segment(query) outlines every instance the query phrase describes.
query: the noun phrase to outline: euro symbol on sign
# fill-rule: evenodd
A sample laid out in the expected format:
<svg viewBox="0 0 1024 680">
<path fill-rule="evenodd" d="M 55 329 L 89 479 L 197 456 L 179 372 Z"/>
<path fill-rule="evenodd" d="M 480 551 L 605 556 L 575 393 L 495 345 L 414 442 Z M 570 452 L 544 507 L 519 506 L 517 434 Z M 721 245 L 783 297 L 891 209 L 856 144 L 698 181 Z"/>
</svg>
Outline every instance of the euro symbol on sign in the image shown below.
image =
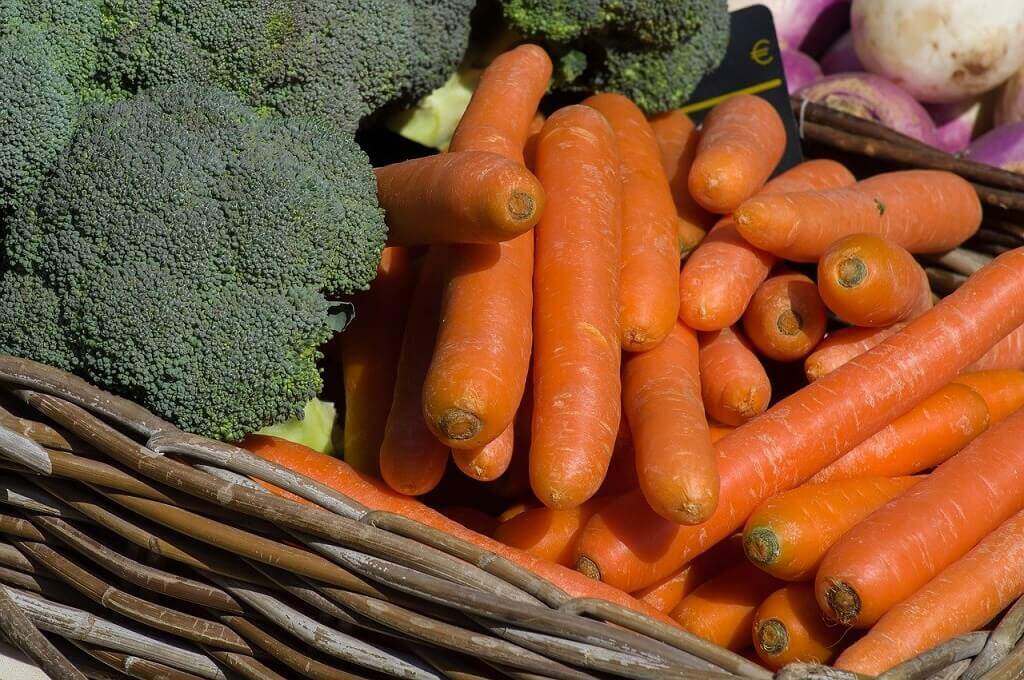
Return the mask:
<svg viewBox="0 0 1024 680">
<path fill-rule="evenodd" d="M 750 58 L 756 63 L 763 66 L 773 62 L 773 57 L 769 50 L 770 44 L 769 39 L 763 38 L 756 41 L 753 45 L 750 52 Z"/>
</svg>

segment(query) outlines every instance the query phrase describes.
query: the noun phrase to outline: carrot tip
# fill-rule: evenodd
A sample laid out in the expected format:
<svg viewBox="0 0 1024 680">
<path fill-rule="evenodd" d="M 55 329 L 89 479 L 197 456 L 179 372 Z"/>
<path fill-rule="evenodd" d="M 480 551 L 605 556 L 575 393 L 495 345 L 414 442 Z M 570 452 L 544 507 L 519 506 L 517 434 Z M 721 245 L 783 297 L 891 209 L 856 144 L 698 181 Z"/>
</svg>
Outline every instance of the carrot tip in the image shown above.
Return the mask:
<svg viewBox="0 0 1024 680">
<path fill-rule="evenodd" d="M 841 581 L 837 581 L 829 586 L 825 595 L 827 603 L 835 618 L 839 623 L 847 624 L 854 620 L 859 614 L 861 609 L 861 602 L 858 594 L 852 587 Z"/>
<path fill-rule="evenodd" d="M 747 533 L 743 541 L 744 552 L 749 560 L 757 566 L 767 566 L 776 562 L 780 554 L 780 547 L 778 538 L 774 531 L 766 527 L 756 527 Z"/>
<path fill-rule="evenodd" d="M 536 209 L 536 205 L 532 196 L 528 193 L 516 191 L 510 195 L 507 202 L 507 206 L 509 213 L 515 220 L 522 221 L 527 220 L 533 216 Z"/>
<path fill-rule="evenodd" d="M 623 349 L 627 351 L 639 352 L 648 350 L 652 347 L 653 343 L 648 333 L 642 329 L 636 328 L 623 329 Z"/>
<path fill-rule="evenodd" d="M 449 408 L 437 420 L 438 431 L 447 439 L 455 441 L 461 441 L 473 438 L 482 430 L 482 421 L 476 414 L 457 408 Z"/>
<path fill-rule="evenodd" d="M 755 632 L 755 643 L 759 651 L 770 656 L 775 656 L 781 654 L 788 648 L 789 642 L 788 630 L 782 621 L 772 618 L 759 623 Z"/>
<path fill-rule="evenodd" d="M 859 286 L 867 278 L 868 270 L 866 265 L 863 260 L 858 257 L 850 256 L 839 263 L 837 270 L 837 282 L 842 286 L 846 288 L 853 288 Z"/>
<path fill-rule="evenodd" d="M 780 313 L 777 319 L 777 327 L 780 332 L 789 336 L 797 335 L 801 331 L 803 320 L 801 316 L 793 309 L 787 309 Z"/>
<path fill-rule="evenodd" d="M 600 581 L 601 579 L 601 572 L 599 567 L 593 560 L 586 556 L 580 556 L 577 561 L 576 569 L 587 577 Z"/>
</svg>

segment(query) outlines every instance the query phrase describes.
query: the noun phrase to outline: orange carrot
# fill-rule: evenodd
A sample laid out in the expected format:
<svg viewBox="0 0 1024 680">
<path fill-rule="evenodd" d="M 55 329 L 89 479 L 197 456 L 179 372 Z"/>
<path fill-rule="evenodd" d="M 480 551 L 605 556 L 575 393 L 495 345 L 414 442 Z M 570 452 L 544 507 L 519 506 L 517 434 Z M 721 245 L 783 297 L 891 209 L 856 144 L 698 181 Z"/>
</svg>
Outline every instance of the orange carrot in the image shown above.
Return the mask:
<svg viewBox="0 0 1024 680">
<path fill-rule="evenodd" d="M 1002 420 L 1024 406 L 1024 371 L 1013 369 L 995 369 L 961 374 L 953 382 L 970 387 L 984 400 L 989 414 L 990 426 Z"/>
<path fill-rule="evenodd" d="M 735 428 L 718 424 L 716 423 L 709 422 L 709 433 L 713 444 L 723 438 L 734 430 Z"/>
<path fill-rule="evenodd" d="M 668 520 L 684 524 L 698 524 L 711 515 L 717 505 L 718 489 L 717 464 L 700 395 L 698 348 L 695 332 L 678 323 L 664 343 L 649 351 L 628 356 L 623 369 L 623 404 L 634 443 L 638 478 L 641 490 L 653 510 Z"/>
<path fill-rule="evenodd" d="M 469 529 L 481 534 L 489 536 L 493 534 L 499 523 L 496 518 L 476 508 L 468 506 L 448 506 L 440 510 L 441 514 Z"/>
<path fill-rule="evenodd" d="M 714 216 L 696 203 L 690 195 L 687 184 L 689 172 L 695 155 L 699 135 L 690 118 L 679 110 L 674 110 L 652 117 L 649 122 L 654 133 L 659 148 L 662 165 L 667 177 L 678 217 L 678 232 L 681 256 L 685 256 L 694 249 L 714 223 Z"/>
<path fill-rule="evenodd" d="M 367 291 L 356 294 L 353 299 L 358 315 L 339 337 L 345 394 L 345 408 L 343 438 L 343 453 L 345 461 L 364 474 L 379 475 L 378 457 L 392 401 L 406 315 L 415 277 L 414 267 L 407 249 L 384 248 L 376 277 Z"/>
<path fill-rule="evenodd" d="M 453 459 L 460 470 L 469 477 L 482 481 L 492 481 L 498 478 L 507 470 L 512 458 L 514 447 L 514 427 L 511 423 L 500 436 L 478 449 L 452 449 L 452 455 Z"/>
<path fill-rule="evenodd" d="M 529 232 L 499 244 L 452 246 L 449 277 L 442 305 L 442 322 L 423 392 L 423 414 L 431 431 L 450 447 L 470 449 L 479 448 L 498 437 L 511 423 L 524 391 L 532 339 L 531 317 L 532 307 L 533 233 Z M 531 123 L 551 75 L 552 64 L 544 50 L 534 45 L 522 45 L 498 57 L 486 68 L 453 137 L 450 151 L 478 150 L 495 152 L 520 163 Z"/>
<path fill-rule="evenodd" d="M 742 202 L 756 193 L 769 177 L 781 158 L 785 148 L 786 134 L 781 119 L 775 109 L 765 100 L 752 95 L 737 95 L 715 106 L 703 121 L 700 138 L 688 178 L 689 190 L 695 201 L 709 211 L 721 214 L 732 212 Z"/>
<path fill-rule="evenodd" d="M 1024 486 L 1018 482 L 1024 466 L 1024 412 L 1018 411 L 974 440 L 970 445 L 930 474 L 928 478 L 856 526 L 829 550 L 816 576 L 815 585 L 820 606 L 835 620 L 858 627 L 872 626 L 887 611 L 924 585 L 941 570 L 962 556 L 984 536 L 1024 507 Z"/>
<path fill-rule="evenodd" d="M 672 612 L 672 617 L 688 631 L 718 645 L 737 652 L 751 643 L 751 633 L 755 612 L 763 600 L 782 584 L 777 580 L 747 563 L 740 563 L 702 584 L 684 598 Z"/>
<path fill-rule="evenodd" d="M 630 592 L 643 588 L 673 572 L 718 541 L 736 531 L 761 501 L 803 482 L 954 378 L 960 371 L 1024 321 L 1024 248 L 1005 253 L 973 275 L 955 292 L 879 346 L 774 405 L 767 412 L 744 424 L 717 443 L 721 489 L 718 509 L 708 522 L 696 527 L 680 526 L 663 519 L 647 506 L 641 494 L 629 493 L 615 499 L 592 517 L 579 541 L 578 557 L 585 557 L 604 581 Z"/>
<path fill-rule="evenodd" d="M 622 416 L 614 446 L 612 457 L 604 480 L 597 494 L 603 496 L 616 496 L 638 488 L 639 484 L 636 467 L 634 446 L 631 433 L 628 426 L 628 419 Z"/>
<path fill-rule="evenodd" d="M 743 326 L 748 338 L 761 354 L 773 360 L 786 362 L 800 359 L 808 355 L 820 341 L 824 335 L 826 323 L 826 311 L 814 282 L 802 274 L 789 272 L 772 276 L 759 286 L 743 316 Z"/>
<path fill-rule="evenodd" d="M 427 428 L 422 418 L 420 397 L 432 349 L 432 339 L 436 336 L 440 315 L 441 290 L 446 266 L 446 251 L 441 247 L 435 247 L 430 250 L 424 263 L 410 305 L 409 317 L 406 324 L 397 371 L 394 393 L 379 456 L 380 475 L 391 488 L 406 495 L 421 495 L 433 489 L 439 482 L 445 470 L 449 454 L 448 447 L 437 441 Z"/>
<path fill-rule="evenodd" d="M 761 604 L 754 617 L 753 630 L 754 645 L 762 662 L 772 670 L 777 670 L 789 663 L 799 662 L 827 664 L 835 657 L 836 647 L 844 635 L 845 629 L 825 621 L 815 599 L 813 587 L 810 583 L 797 583 L 787 585 L 771 594 Z"/>
<path fill-rule="evenodd" d="M 1024 326 L 1016 329 L 995 346 L 980 359 L 970 366 L 968 370 L 975 371 L 1002 369 L 1019 369 L 1024 368 Z"/>
<path fill-rule="evenodd" d="M 331 488 L 364 505 L 369 509 L 393 512 L 451 535 L 511 561 L 560 587 L 573 597 L 592 597 L 609 601 L 666 622 L 672 621 L 653 608 L 620 591 L 585 577 L 577 572 L 534 557 L 522 551 L 508 547 L 495 540 L 472 531 L 453 521 L 418 501 L 394 492 L 378 480 L 360 474 L 336 458 L 322 454 L 310 448 L 274 437 L 262 435 L 251 435 L 243 441 L 244 447 L 255 454 L 306 476 Z M 267 484 L 262 484 L 279 495 L 294 499 L 299 498 L 287 492 Z"/>
<path fill-rule="evenodd" d="M 594 498 L 572 509 L 559 510 L 543 507 L 529 509 L 501 523 L 496 529 L 493 535 L 495 539 L 506 545 L 525 551 L 537 557 L 566 567 L 572 566 L 576 541 L 584 525 L 606 499 Z"/>
<path fill-rule="evenodd" d="M 892 609 L 862 638 L 846 650 L 837 661 L 838 668 L 874 675 L 959 635 L 982 628 L 1001 611 L 1024 593 L 1024 512 L 1019 512 L 986 537 L 968 553 L 942 571 L 922 588 Z"/>
<path fill-rule="evenodd" d="M 721 220 L 688 258 L 680 277 L 680 318 L 692 328 L 704 331 L 714 331 L 730 326 L 738 321 L 758 286 L 764 281 L 776 260 L 775 256 L 753 247 L 740 236 L 731 218 L 727 217 Z M 816 159 L 801 163 L 768 182 L 757 195 L 797 191 L 826 189 L 852 185 L 856 179 L 844 166 L 832 160 Z"/>
<path fill-rule="evenodd" d="M 539 136 L 537 152 L 538 174 L 552 201 L 536 231 L 534 405 L 530 469 L 532 489 L 540 501 L 549 507 L 565 509 L 580 505 L 598 490 L 607 471 L 621 414 L 619 326 L 617 305 L 621 233 L 621 187 L 615 135 L 600 113 L 589 107 L 572 106 L 553 113 Z"/>
<path fill-rule="evenodd" d="M 529 510 L 538 506 L 534 502 L 523 501 L 514 504 L 505 509 L 498 517 L 499 523 L 505 522 L 528 510 Z"/>
<path fill-rule="evenodd" d="M 940 464 L 958 452 L 990 426 L 990 414 L 985 401 L 974 389 L 955 382 L 942 388 L 814 476 L 811 481 L 815 483 L 865 477 L 891 477 L 918 473 Z"/>
<path fill-rule="evenodd" d="M 532 171 L 535 166 L 536 145 L 538 136 L 546 120 L 544 114 L 539 111 L 536 112 L 528 130 L 527 140 L 525 144 L 523 152 L 525 165 Z"/>
<path fill-rule="evenodd" d="M 880 234 L 914 253 L 942 252 L 957 246 L 976 232 L 981 222 L 981 206 L 975 190 L 967 181 L 952 173 L 932 170 L 910 170 L 882 174 L 862 181 L 853 187 L 782 195 L 756 196 L 736 209 L 734 216 L 739 233 L 754 246 L 790 260 L 805 262 L 815 262 L 835 240 L 858 232 Z"/>
<path fill-rule="evenodd" d="M 713 419 L 730 426 L 738 426 L 766 409 L 771 398 L 771 384 L 763 366 L 746 341 L 737 331 L 728 328 L 700 335 L 700 372 L 702 396 L 705 409 Z"/>
<path fill-rule="evenodd" d="M 737 535 L 729 540 L 723 541 L 675 573 L 648 587 L 633 593 L 637 598 L 658 610 L 667 613 L 674 609 L 682 599 L 703 583 L 743 559 L 742 542 L 741 536 Z"/>
<path fill-rule="evenodd" d="M 744 551 L 751 562 L 777 578 L 788 581 L 800 581 L 812 578 L 826 552 L 845 532 L 890 500 L 908 489 L 920 480 L 914 477 L 868 477 L 864 478 L 805 485 L 774 496 L 763 502 L 751 515 L 744 528 Z"/>
<path fill-rule="evenodd" d="M 544 192 L 537 179 L 519 162 L 485 151 L 461 151 L 418 158 L 376 168 L 378 202 L 383 209 L 388 227 L 388 244 L 405 246 L 444 243 L 493 243 L 511 239 L 532 228 L 540 217 L 544 204 Z"/>
<path fill-rule="evenodd" d="M 615 134 L 621 162 L 622 200 L 622 216 L 621 265 L 619 291 L 619 317 L 622 348 L 628 351 L 645 351 L 658 345 L 672 330 L 679 306 L 678 276 L 680 254 L 678 244 L 677 218 L 654 134 L 640 109 L 628 99 L 618 94 L 599 94 L 585 99 L 584 104 L 597 110 L 608 120 Z"/>
<path fill-rule="evenodd" d="M 838 368 L 849 361 L 881 343 L 904 328 L 907 323 L 899 323 L 887 328 L 870 328 L 850 327 L 842 328 L 828 334 L 805 360 L 804 367 L 807 380 L 812 382 Z"/>
<path fill-rule="evenodd" d="M 817 284 L 822 300 L 840 319 L 852 325 L 870 327 L 885 327 L 920 314 L 932 306 L 931 293 L 926 273 L 910 253 L 900 246 L 877 234 L 855 234 L 839 239 L 827 248 L 817 266 Z"/>
</svg>

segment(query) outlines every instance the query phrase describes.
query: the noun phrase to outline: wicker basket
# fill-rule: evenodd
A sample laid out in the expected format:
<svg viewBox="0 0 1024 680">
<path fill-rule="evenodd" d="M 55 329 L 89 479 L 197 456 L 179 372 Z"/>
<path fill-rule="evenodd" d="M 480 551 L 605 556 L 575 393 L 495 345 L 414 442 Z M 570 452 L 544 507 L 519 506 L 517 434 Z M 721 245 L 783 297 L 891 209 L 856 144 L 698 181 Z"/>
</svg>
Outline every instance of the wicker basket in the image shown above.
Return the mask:
<svg viewBox="0 0 1024 680">
<path fill-rule="evenodd" d="M 61 371 L 22 359 L 0 356 L 0 459 L 5 470 L 0 481 L 0 630 L 55 678 L 246 679 L 447 678 L 458 680 L 509 677 L 523 680 L 611 678 L 770 679 L 773 674 L 743 658 L 672 627 L 602 601 L 574 598 L 501 558 L 398 515 L 371 510 L 334 491 L 237 448 L 183 432 L 132 403 L 113 396 Z M 886 680 L 915 680 L 933 677 L 1019 678 L 1024 668 L 1024 604 L 1018 604 L 992 633 L 974 633 L 955 640 L 885 673 Z M 852 675 L 813 665 L 792 665 L 776 677 L 854 679 Z M 313 502 L 311 506 L 269 494 L 250 478 L 265 480 Z"/>
<path fill-rule="evenodd" d="M 750 661 L 665 624 L 602 601 L 575 598 L 498 556 L 395 514 L 371 510 L 337 492 L 237 448 L 185 433 L 132 403 L 103 392 L 70 375 L 30 361 L 0 355 L 0 549 L 0 631 L 55 678 L 131 678 L 178 680 L 244 678 L 253 680 L 381 678 L 520 679 L 664 678 L 769 680 L 773 675 Z M 840 158 L 861 176 L 906 166 L 953 170 L 974 182 L 987 209 L 983 229 L 964 247 L 930 260 L 927 267 L 935 292 L 946 295 L 994 255 L 1024 242 L 1024 177 L 951 157 L 880 126 L 809 103 L 793 101 L 808 156 Z M 1024 599 L 991 631 L 957 638 L 883 674 L 885 680 L 968 679 L 1005 680 L 1024 677 Z M 859 676 L 809 664 L 793 664 L 774 675 L 778 678 L 856 680 Z M 304 505 L 268 493 L 251 479 L 268 481 L 313 503 Z"/>
</svg>

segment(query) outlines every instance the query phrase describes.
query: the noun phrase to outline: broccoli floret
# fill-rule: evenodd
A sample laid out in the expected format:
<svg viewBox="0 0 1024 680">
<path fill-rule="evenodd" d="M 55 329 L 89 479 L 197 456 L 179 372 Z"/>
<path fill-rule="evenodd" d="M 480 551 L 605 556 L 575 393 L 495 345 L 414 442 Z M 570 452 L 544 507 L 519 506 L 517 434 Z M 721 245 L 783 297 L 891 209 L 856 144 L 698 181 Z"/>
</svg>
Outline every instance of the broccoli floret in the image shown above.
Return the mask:
<svg viewBox="0 0 1024 680">
<path fill-rule="evenodd" d="M 251 105 L 284 114 L 323 116 L 344 129 L 354 129 L 363 118 L 388 104 L 414 101 L 444 83 L 457 66 L 468 41 L 471 0 L 161 0 L 109 0 L 107 32 L 100 68 L 110 88 L 129 92 L 185 81 L 213 84 L 237 93 Z"/>
<path fill-rule="evenodd" d="M 313 119 L 265 117 L 230 94 L 216 89 L 184 84 L 143 92 L 129 100 L 87 106 L 72 141 L 36 194 L 33 209 L 21 211 L 9 223 L 0 293 L 5 312 L 0 323 L 0 351 L 52 363 L 140 403 L 188 430 L 231 441 L 270 424 L 298 416 L 323 385 L 316 364 L 320 347 L 332 334 L 329 296 L 364 289 L 374 275 L 387 230 L 375 200 L 375 180 L 367 158 L 349 136 Z"/>
<path fill-rule="evenodd" d="M 0 88 L 0 106 L 4 123 L 0 128 L 0 219 L 18 208 L 36 187 L 71 137 L 80 101 L 93 91 L 90 80 L 95 67 L 96 47 L 100 26 L 100 9 L 95 0 L 0 0 L 0 70 L 4 75 L 4 87 Z"/>
<path fill-rule="evenodd" d="M 681 106 L 702 77 L 720 63 L 727 45 L 729 21 L 726 0 L 501 0 L 505 20 L 510 28 L 529 40 L 541 43 L 549 50 L 555 62 L 555 89 L 572 91 L 614 91 L 628 96 L 650 114 Z"/>
</svg>

